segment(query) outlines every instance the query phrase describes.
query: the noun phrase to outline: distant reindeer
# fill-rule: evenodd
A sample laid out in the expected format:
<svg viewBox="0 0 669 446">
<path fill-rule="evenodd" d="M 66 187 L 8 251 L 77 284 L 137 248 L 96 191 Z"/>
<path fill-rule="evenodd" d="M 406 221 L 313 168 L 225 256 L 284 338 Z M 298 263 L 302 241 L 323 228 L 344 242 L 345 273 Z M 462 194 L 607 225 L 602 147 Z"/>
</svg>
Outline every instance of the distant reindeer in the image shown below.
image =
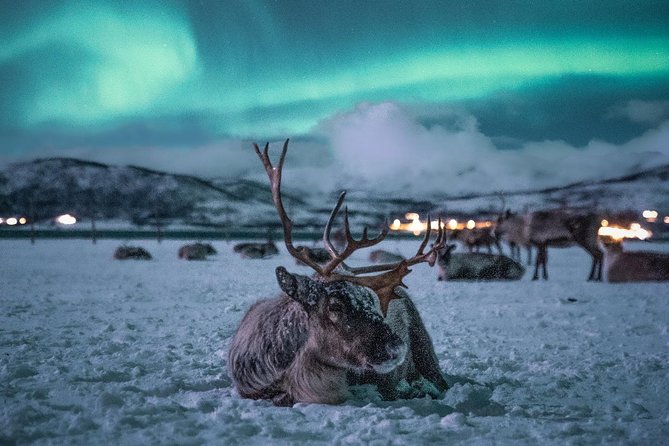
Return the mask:
<svg viewBox="0 0 669 446">
<path fill-rule="evenodd" d="M 115 250 L 113 257 L 114 259 L 123 260 L 131 259 L 142 260 L 151 260 L 152 258 L 151 254 L 142 247 L 124 246 L 120 246 Z"/>
<path fill-rule="evenodd" d="M 509 244 L 511 253 L 511 258 L 519 262 L 521 261 L 520 247 L 525 247 L 527 251 L 527 265 L 531 265 L 532 261 L 532 247 L 530 243 L 525 229 L 526 223 L 524 215 L 516 214 L 507 210 L 498 217 L 494 228 L 494 232 L 498 240 L 505 240 Z"/>
<path fill-rule="evenodd" d="M 506 256 L 487 253 L 478 253 L 474 252 L 464 253 L 452 253 L 456 245 L 450 244 L 438 251 L 438 255 L 436 263 L 438 270 L 437 278 L 439 281 L 446 280 L 517 280 L 521 279 L 525 271 L 524 267 L 519 263 Z"/>
<path fill-rule="evenodd" d="M 402 396 L 421 396 L 430 391 L 408 395 L 397 386 L 402 381 L 429 380 L 434 395 L 449 387 L 441 374 L 430 338 L 409 296 L 400 289 L 403 277 L 410 272 L 409 267 L 422 262 L 434 263 L 437 249 L 443 246 L 443 233 L 440 229 L 434 246 L 424 253 L 430 237 L 429 229 L 414 257 L 397 263 L 354 268 L 344 263 L 355 251 L 378 244 L 388 233 L 387 224 L 377 238 L 368 239 L 366 227 L 361 239 L 357 240 L 351 236 L 346 208 L 344 212 L 345 245 L 339 251 L 330 239 L 332 225 L 346 194 L 341 194 L 325 227 L 323 241 L 331 259 L 323 266 L 311 259 L 305 250 L 294 246 L 292 240 L 292 222 L 284 209 L 280 190 L 282 169 L 288 145 L 286 139 L 277 167 L 271 165 L 266 144 L 263 152 L 254 144 L 256 152 L 262 161 L 270 179 L 273 200 L 283 226 L 285 246 L 290 254 L 316 271 L 315 277 L 292 274 L 282 267 L 276 269 L 277 281 L 283 293 L 277 298 L 257 301 L 244 316 L 229 348 L 227 368 L 240 395 L 245 398 L 270 399 L 277 405 L 285 406 L 300 402 L 336 404 L 343 401 L 349 396 L 349 384 L 364 382 L 376 384 L 383 398 L 392 399 Z"/>
<path fill-rule="evenodd" d="M 205 260 L 208 255 L 212 255 L 218 253 L 215 249 L 210 243 L 199 243 L 188 244 L 181 246 L 178 251 L 178 257 L 187 260 Z"/>
<path fill-rule="evenodd" d="M 373 250 L 369 255 L 369 260 L 374 263 L 385 263 L 400 262 L 406 258 L 400 254 L 394 253 L 387 251 L 379 249 L 380 250 Z"/>
<path fill-rule="evenodd" d="M 324 264 L 331 260 L 330 253 L 325 248 L 315 247 L 311 247 L 299 245 L 295 249 L 305 252 L 308 257 L 313 261 L 319 264 Z M 297 259 L 295 263 L 303 265 L 304 263 Z"/>
<path fill-rule="evenodd" d="M 618 283 L 623 282 L 660 281 L 669 281 L 669 253 L 663 253 L 644 251 L 623 251 L 622 242 L 613 243 L 611 242 L 604 242 L 600 240 L 599 246 L 603 254 L 603 268 L 605 277 L 608 282 Z"/>
<path fill-rule="evenodd" d="M 256 243 L 252 242 L 246 243 L 240 243 L 233 246 L 233 251 L 240 254 L 242 258 L 259 259 L 264 259 L 278 254 L 278 249 L 276 245 L 270 237 L 266 243 Z"/>
<path fill-rule="evenodd" d="M 587 280 L 602 281 L 603 253 L 598 245 L 598 231 L 601 226 L 602 216 L 596 213 L 586 213 L 588 214 L 573 215 L 562 218 L 563 223 L 570 233 L 574 241 L 591 255 L 592 259 L 591 270 Z"/>
<path fill-rule="evenodd" d="M 449 239 L 458 241 L 470 252 L 478 252 L 482 247 L 486 247 L 488 252 L 491 253 L 493 244 L 501 255 L 502 251 L 501 247 L 491 228 L 484 228 L 466 228 L 453 230 Z"/>
<path fill-rule="evenodd" d="M 602 220 L 596 214 L 588 213 L 581 213 L 567 209 L 556 209 L 531 212 L 525 216 L 526 225 L 525 229 L 527 238 L 531 244 L 537 248 L 537 253 L 533 280 L 537 280 L 539 276 L 539 269 L 542 268 L 543 278 L 548 279 L 546 266 L 548 258 L 547 250 L 549 246 L 561 248 L 571 246 L 575 243 L 584 248 L 592 257 L 591 271 L 588 280 L 597 280 L 597 272 L 600 268 L 601 260 L 601 254 L 597 248 L 596 243 L 597 232 L 599 227 L 596 222 Z"/>
</svg>

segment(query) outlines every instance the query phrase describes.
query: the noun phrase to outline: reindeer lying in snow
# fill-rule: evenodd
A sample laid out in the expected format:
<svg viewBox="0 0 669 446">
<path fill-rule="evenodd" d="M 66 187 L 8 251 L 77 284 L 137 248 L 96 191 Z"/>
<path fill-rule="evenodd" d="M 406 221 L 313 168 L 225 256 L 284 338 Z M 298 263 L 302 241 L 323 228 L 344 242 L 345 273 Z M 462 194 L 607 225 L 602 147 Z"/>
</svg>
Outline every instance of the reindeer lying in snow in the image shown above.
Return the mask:
<svg viewBox="0 0 669 446">
<path fill-rule="evenodd" d="M 264 259 L 278 254 L 278 249 L 273 241 L 270 239 L 264 243 L 255 243 L 253 242 L 236 244 L 233 248 L 233 251 L 240 254 L 242 258 L 255 259 Z"/>
<path fill-rule="evenodd" d="M 380 250 L 373 250 L 369 255 L 369 260 L 373 263 L 386 263 L 399 262 L 405 259 L 401 254 L 394 253 L 387 251 L 379 249 Z"/>
<path fill-rule="evenodd" d="M 451 253 L 455 246 L 453 243 L 439 250 L 437 261 L 438 273 L 437 278 L 439 281 L 446 280 L 518 280 L 522 278 L 525 270 L 522 265 L 510 258 L 502 255 L 497 255 L 486 253 Z"/>
<path fill-rule="evenodd" d="M 669 281 L 669 253 L 663 253 L 643 251 L 631 251 L 627 252 L 623 251 L 622 242 L 605 242 L 600 239 L 599 246 L 603 253 L 603 268 L 605 277 L 608 282 L 628 282 L 651 281 Z"/>
<path fill-rule="evenodd" d="M 141 260 L 151 260 L 152 258 L 151 254 L 142 247 L 124 246 L 119 246 L 116 250 L 113 256 L 115 259 L 122 260 L 130 259 Z"/>
<path fill-rule="evenodd" d="M 188 244 L 181 246 L 178 250 L 178 257 L 187 260 L 205 260 L 208 255 L 212 255 L 218 253 L 215 249 L 211 244 L 198 242 L 193 244 Z"/>
<path fill-rule="evenodd" d="M 435 245 L 425 253 L 431 231 L 427 232 L 416 254 L 409 259 L 396 263 L 354 268 L 346 265 L 345 260 L 357 250 L 379 244 L 389 232 L 386 224 L 378 237 L 369 239 L 365 230 L 361 239 L 355 240 L 350 233 L 347 213 L 344 209 L 345 246 L 339 251 L 330 240 L 331 229 L 345 196 L 341 194 L 325 228 L 323 242 L 331 257 L 327 264 L 321 265 L 310 259 L 305 250 L 296 248 L 292 242 L 292 223 L 283 206 L 280 189 L 282 168 L 288 145 L 286 140 L 277 167 L 271 165 L 266 144 L 263 154 L 254 146 L 270 178 L 273 200 L 283 226 L 285 245 L 290 254 L 316 271 L 314 278 L 292 274 L 282 267 L 276 269 L 277 281 L 283 293 L 275 299 L 257 301 L 244 316 L 229 348 L 227 368 L 241 397 L 257 399 L 270 399 L 277 405 L 291 405 L 296 402 L 339 404 L 349 396 L 349 383 L 375 383 L 384 399 L 430 394 L 437 395 L 448 387 L 441 374 L 430 338 L 409 296 L 397 287 L 404 286 L 401 279 L 410 272 L 409 267 L 422 262 L 434 263 L 437 250 L 443 246 L 443 232 L 440 228 Z M 399 382 L 425 383 L 420 378 L 429 381 L 428 389 L 407 394 L 400 391 Z"/>
</svg>

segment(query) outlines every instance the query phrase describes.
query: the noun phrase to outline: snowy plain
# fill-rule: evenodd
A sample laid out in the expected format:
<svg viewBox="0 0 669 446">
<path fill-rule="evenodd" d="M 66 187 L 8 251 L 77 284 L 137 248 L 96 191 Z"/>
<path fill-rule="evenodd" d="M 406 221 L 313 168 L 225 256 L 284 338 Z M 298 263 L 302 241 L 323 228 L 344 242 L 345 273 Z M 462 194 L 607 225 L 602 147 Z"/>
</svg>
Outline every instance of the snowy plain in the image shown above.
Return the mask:
<svg viewBox="0 0 669 446">
<path fill-rule="evenodd" d="M 292 271 L 307 274 L 309 269 L 296 265 L 281 246 L 279 256 L 264 260 L 244 260 L 232 252 L 232 243 L 213 242 L 219 253 L 203 263 L 178 260 L 176 253 L 182 241 L 135 241 L 153 254 L 153 261 L 115 261 L 111 256 L 119 241 L 39 240 L 33 247 L 27 240 L 0 240 L 0 444 L 413 444 L 666 444 L 669 434 L 669 289 L 666 283 L 616 284 L 586 282 L 590 259 L 578 247 L 549 251 L 549 281 L 530 282 L 528 271 L 520 282 L 436 282 L 436 271 L 419 264 L 405 281 L 433 340 L 440 365 L 451 388 L 439 399 L 382 401 L 371 386 L 356 388 L 352 399 L 339 406 L 298 404 L 291 408 L 275 408 L 269 402 L 241 399 L 231 385 L 226 366 L 227 346 L 243 314 L 255 300 L 278 294 L 273 268 L 282 264 Z M 419 242 L 388 239 L 383 248 L 410 255 Z M 635 248 L 669 251 L 669 245 L 646 243 Z"/>
</svg>

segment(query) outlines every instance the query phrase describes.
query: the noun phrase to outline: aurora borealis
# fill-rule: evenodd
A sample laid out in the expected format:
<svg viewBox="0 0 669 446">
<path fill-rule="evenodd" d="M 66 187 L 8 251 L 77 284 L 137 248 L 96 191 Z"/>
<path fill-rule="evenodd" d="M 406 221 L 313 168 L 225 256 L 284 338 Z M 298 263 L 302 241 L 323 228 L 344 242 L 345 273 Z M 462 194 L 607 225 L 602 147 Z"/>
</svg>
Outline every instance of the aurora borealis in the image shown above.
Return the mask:
<svg viewBox="0 0 669 446">
<path fill-rule="evenodd" d="M 342 152 L 334 141 L 352 142 L 346 135 L 332 133 L 343 121 L 359 123 L 358 110 L 399 108 L 410 124 L 431 135 L 429 145 L 438 146 L 435 135 L 475 131 L 492 151 L 520 150 L 549 140 L 553 149 L 561 143 L 569 150 L 583 150 L 601 141 L 622 149 L 651 132 L 662 132 L 669 113 L 669 4 L 665 1 L 502 1 L 339 1 L 335 2 L 238 0 L 219 1 L 12 1 L 0 1 L 0 157 L 9 160 L 64 154 L 85 154 L 97 159 L 113 159 L 111 152 L 142 158 L 136 152 L 145 151 L 154 160 L 165 154 L 225 151 L 239 141 L 291 138 L 320 142 L 336 159 Z"/>
</svg>

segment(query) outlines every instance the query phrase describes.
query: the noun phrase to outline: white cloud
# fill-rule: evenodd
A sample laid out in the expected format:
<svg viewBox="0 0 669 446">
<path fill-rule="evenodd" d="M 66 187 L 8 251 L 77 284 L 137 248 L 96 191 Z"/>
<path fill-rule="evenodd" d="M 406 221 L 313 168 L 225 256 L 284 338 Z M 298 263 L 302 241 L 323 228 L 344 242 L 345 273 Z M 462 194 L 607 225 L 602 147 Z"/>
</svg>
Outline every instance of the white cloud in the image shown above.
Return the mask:
<svg viewBox="0 0 669 446">
<path fill-rule="evenodd" d="M 621 145 L 594 140 L 583 147 L 574 147 L 563 141 L 531 141 L 518 144 L 520 149 L 500 150 L 495 147 L 494 139 L 479 130 L 475 117 L 454 112 L 448 127 L 423 125 L 411 111 L 389 102 L 377 104 L 362 104 L 352 111 L 333 116 L 314 130 L 315 139 L 292 139 L 285 165 L 284 186 L 288 189 L 302 189 L 311 193 L 322 193 L 338 189 L 361 190 L 371 194 L 419 197 L 424 194 L 462 194 L 547 188 L 584 180 L 610 178 L 646 168 L 669 163 L 669 121 Z M 133 164 L 158 170 L 202 176 L 234 178 L 244 176 L 266 182 L 266 175 L 252 148 L 252 141 L 225 139 L 194 147 L 174 148 L 62 149 L 40 152 L 39 157 L 70 157 L 121 165 Z M 273 161 L 277 160 L 284 141 L 273 141 L 270 152 Z M 0 158 L 0 165 L 15 161 L 27 161 L 8 155 Z"/>
<path fill-rule="evenodd" d="M 420 124 L 408 111 L 393 103 L 386 102 L 378 104 L 362 104 L 349 113 L 337 115 L 322 124 L 320 128 L 329 141 L 338 164 L 346 174 L 346 181 L 355 187 L 417 196 L 422 192 L 463 193 L 486 192 L 501 190 L 535 189 L 562 185 L 583 180 L 609 178 L 625 174 L 632 170 L 669 162 L 669 122 L 620 146 L 594 140 L 584 147 L 574 147 L 563 141 L 536 141 L 523 143 L 518 150 L 496 150 L 492 138 L 480 132 L 475 117 L 458 120 L 459 125 L 449 129 L 436 125 L 431 127 Z"/>
</svg>

